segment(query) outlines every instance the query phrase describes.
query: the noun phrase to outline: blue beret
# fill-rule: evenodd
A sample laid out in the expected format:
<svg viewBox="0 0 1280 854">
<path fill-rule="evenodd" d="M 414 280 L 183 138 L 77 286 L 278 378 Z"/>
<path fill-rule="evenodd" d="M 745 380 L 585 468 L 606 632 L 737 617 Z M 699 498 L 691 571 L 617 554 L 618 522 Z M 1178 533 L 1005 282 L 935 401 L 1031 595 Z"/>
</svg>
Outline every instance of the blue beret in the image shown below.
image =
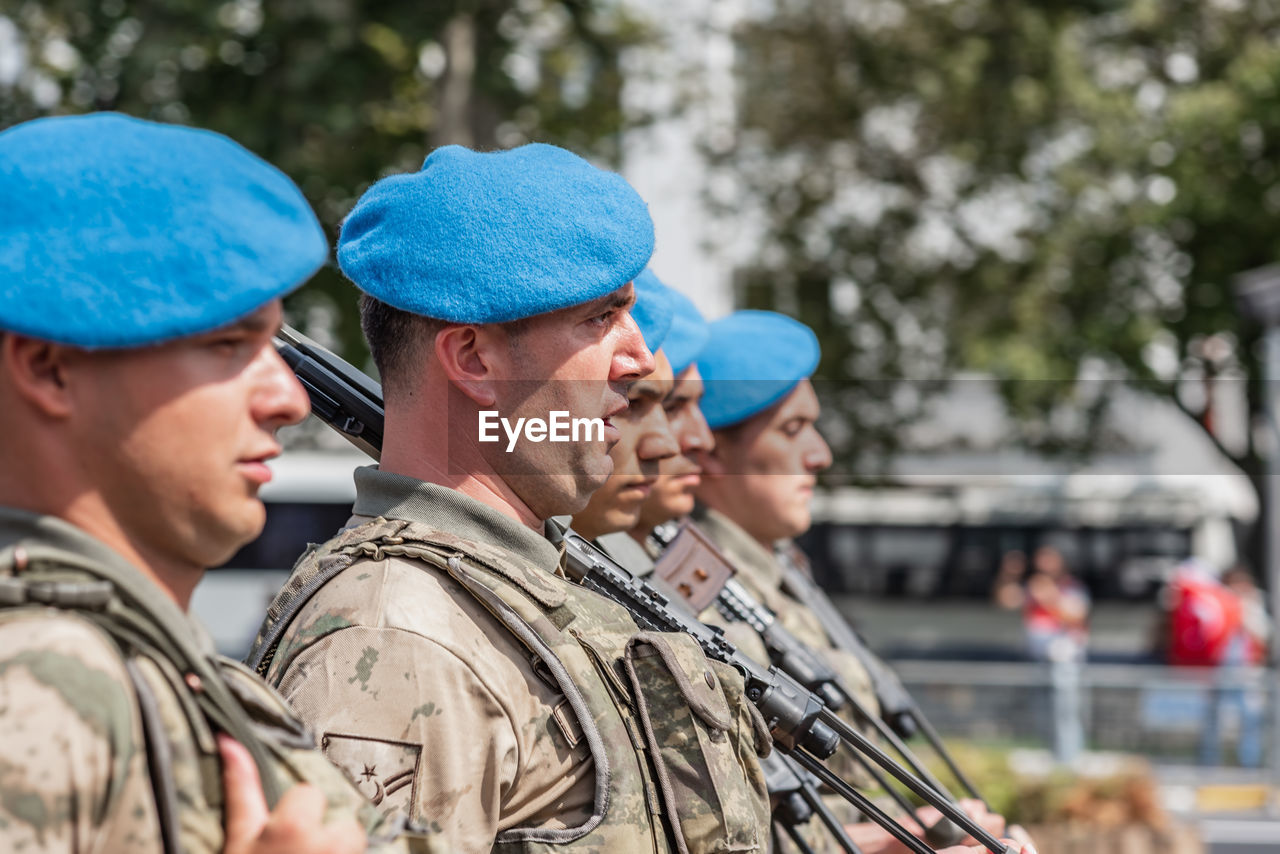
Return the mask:
<svg viewBox="0 0 1280 854">
<path fill-rule="evenodd" d="M 765 410 L 784 398 L 799 382 L 809 377 L 819 364 L 820 352 L 817 337 L 810 328 L 791 318 L 772 312 L 743 310 L 711 323 L 708 340 L 697 361 L 706 389 L 700 405 L 710 428 L 719 429 L 735 425 Z"/>
<path fill-rule="evenodd" d="M 453 144 L 431 152 L 418 173 L 391 176 L 375 183 L 360 199 L 342 227 L 337 256 L 344 273 L 367 294 L 401 310 L 456 323 L 493 323 L 524 318 L 600 298 L 632 281 L 650 259 L 655 239 L 647 205 L 621 176 L 595 168 L 573 153 L 546 144 L 531 144 L 507 151 L 480 153 Z"/>
<path fill-rule="evenodd" d="M 150 122 L 108 112 L 84 116 L 45 118 L 23 123 L 0 134 L 0 329 L 80 347 L 134 347 L 199 333 L 227 324 L 300 285 L 325 261 L 328 240 L 298 188 L 282 173 L 225 136 L 211 132 Z"/>
<path fill-rule="evenodd" d="M 660 281 L 652 271 L 646 268 L 634 279 L 634 285 L 636 300 L 631 313 L 641 332 L 646 345 L 651 352 L 656 352 L 663 347 L 673 320 L 673 307 L 669 289 Z"/>
<path fill-rule="evenodd" d="M 663 346 L 664 351 L 671 363 L 674 373 L 678 374 L 694 363 L 707 341 L 710 333 L 708 324 L 693 302 L 685 295 L 673 289 L 669 289 L 673 305 L 673 319 Z"/>
</svg>

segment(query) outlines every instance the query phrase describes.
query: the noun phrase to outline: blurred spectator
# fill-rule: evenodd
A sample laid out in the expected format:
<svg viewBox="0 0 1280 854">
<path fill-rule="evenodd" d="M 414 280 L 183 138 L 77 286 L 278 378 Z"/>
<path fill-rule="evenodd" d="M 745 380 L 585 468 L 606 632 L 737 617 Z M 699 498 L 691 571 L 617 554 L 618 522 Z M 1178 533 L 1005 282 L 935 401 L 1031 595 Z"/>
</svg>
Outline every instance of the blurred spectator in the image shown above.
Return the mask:
<svg viewBox="0 0 1280 854">
<path fill-rule="evenodd" d="M 1246 767 L 1259 767 L 1262 757 L 1263 694 L 1256 676 L 1248 668 L 1264 663 L 1270 624 L 1261 594 L 1248 567 L 1237 566 L 1218 578 L 1214 569 L 1196 558 L 1180 563 L 1162 594 L 1165 662 L 1175 666 L 1216 668 L 1206 701 L 1198 755 L 1202 765 L 1220 765 L 1223 722 L 1234 715 L 1238 726 L 1236 753 L 1239 764 Z"/>
<path fill-rule="evenodd" d="M 1080 667 L 1085 657 L 1088 635 L 1089 596 L 1083 585 L 1072 576 L 1060 551 L 1046 544 L 1034 552 L 1029 575 L 1026 555 L 1020 551 L 1010 551 L 1003 555 L 992 592 L 993 602 L 1007 610 L 1021 609 L 1029 658 L 1051 664 L 1049 692 L 1035 702 L 1036 714 L 1058 760 L 1064 763 L 1072 763 L 1085 747 L 1080 682 Z"/>
<path fill-rule="evenodd" d="M 1072 576 L 1060 551 L 1052 546 L 1042 546 L 1034 553 L 1031 570 L 1024 587 L 1023 616 L 1029 655 L 1035 661 L 1080 661 L 1084 659 L 1088 638 L 1089 595 L 1084 586 Z"/>
<path fill-rule="evenodd" d="M 1026 597 L 1023 585 L 1027 566 L 1026 554 L 1019 550 L 1011 550 L 1002 556 L 992 592 L 993 601 L 1004 610 L 1020 610 L 1025 603 Z"/>
<path fill-rule="evenodd" d="M 1221 761 L 1221 741 L 1223 721 L 1231 714 L 1237 715 L 1236 759 L 1242 767 L 1260 767 L 1262 760 L 1262 734 L 1264 703 L 1262 687 L 1249 669 L 1265 663 L 1270 624 L 1262 596 L 1248 567 L 1238 565 L 1224 574 L 1220 586 L 1224 596 L 1226 617 L 1223 628 L 1224 637 L 1217 654 L 1217 671 L 1213 693 L 1208 702 L 1200 746 L 1200 760 L 1202 765 L 1218 765 Z"/>
<path fill-rule="evenodd" d="M 1256 666 L 1264 664 L 1267 658 L 1267 652 L 1271 631 L 1271 622 L 1267 612 L 1264 598 L 1249 567 L 1239 563 L 1223 576 L 1223 584 L 1239 598 L 1241 611 L 1240 618 L 1240 628 L 1233 643 L 1238 644 L 1238 649 L 1228 648 L 1227 656 L 1228 662 Z"/>
<path fill-rule="evenodd" d="M 1228 648 L 1239 635 L 1242 624 L 1241 599 L 1221 582 L 1213 568 L 1196 559 L 1188 559 L 1176 568 L 1162 596 L 1162 604 L 1167 613 L 1165 651 L 1167 664 L 1178 666 L 1217 666 L 1226 660 Z"/>
</svg>

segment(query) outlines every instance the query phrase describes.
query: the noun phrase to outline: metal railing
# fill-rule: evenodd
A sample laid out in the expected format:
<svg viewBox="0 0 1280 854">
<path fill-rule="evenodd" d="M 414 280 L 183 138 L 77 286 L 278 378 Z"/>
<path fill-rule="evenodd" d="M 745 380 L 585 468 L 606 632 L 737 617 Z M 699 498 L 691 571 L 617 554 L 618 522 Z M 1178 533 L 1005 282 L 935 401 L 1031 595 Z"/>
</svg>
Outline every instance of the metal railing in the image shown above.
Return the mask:
<svg viewBox="0 0 1280 854">
<path fill-rule="evenodd" d="M 945 735 L 971 739 L 1051 748 L 1061 760 L 1069 761 L 1082 749 L 1118 751 L 1143 755 L 1158 763 L 1229 765 L 1266 768 L 1277 765 L 1277 681 L 1275 671 L 1264 668 L 1176 668 L 1154 665 L 1004 663 L 937 661 L 895 661 L 893 666 L 929 716 Z"/>
</svg>

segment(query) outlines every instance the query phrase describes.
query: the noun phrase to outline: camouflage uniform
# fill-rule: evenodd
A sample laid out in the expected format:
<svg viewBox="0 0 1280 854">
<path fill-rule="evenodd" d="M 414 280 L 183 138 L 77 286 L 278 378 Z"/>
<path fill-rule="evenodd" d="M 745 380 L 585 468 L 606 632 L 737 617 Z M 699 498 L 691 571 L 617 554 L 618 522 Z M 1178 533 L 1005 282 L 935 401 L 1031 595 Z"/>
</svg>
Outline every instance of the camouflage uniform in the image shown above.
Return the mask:
<svg viewBox="0 0 1280 854">
<path fill-rule="evenodd" d="M 841 649 L 825 628 L 819 616 L 792 594 L 784 583 L 785 575 L 784 568 L 773 553 L 767 550 L 738 525 L 719 512 L 699 504 L 692 515 L 696 524 L 723 552 L 737 570 L 736 578 L 763 604 L 773 612 L 784 627 L 803 643 L 820 653 L 839 674 L 845 685 L 871 714 L 879 714 L 879 705 L 873 690 L 870 676 L 857 658 Z"/>
<path fill-rule="evenodd" d="M 222 778 L 215 731 L 237 735 L 258 759 L 267 791 L 277 792 L 300 780 L 317 785 L 328 798 L 329 816 L 354 815 L 375 836 L 387 823 L 324 756 L 281 700 L 239 664 L 215 657 L 208 639 L 160 588 L 108 547 L 64 521 L 0 507 L 0 787 L 0 850 L 11 852 L 99 851 L 106 852 L 219 852 L 223 849 Z M 407 851 L 402 840 L 380 850 Z"/>
<path fill-rule="evenodd" d="M 784 627 L 809 648 L 819 653 L 838 673 L 843 683 L 870 714 L 880 714 L 880 709 L 869 674 L 857 658 L 839 647 L 816 613 L 791 594 L 784 584 L 785 571 L 777 557 L 726 516 L 699 503 L 692 516 L 694 522 L 723 552 L 737 570 L 736 578 L 763 604 L 773 612 Z M 861 788 L 874 787 L 874 782 L 860 763 L 852 757 L 850 749 L 844 748 L 828 760 L 827 765 L 844 779 Z M 734 623 L 726 634 L 748 654 L 767 664 L 769 659 L 762 640 L 744 623 Z M 823 801 L 845 824 L 863 820 L 861 814 L 843 799 L 829 794 Z M 820 851 L 835 851 L 834 841 L 814 820 L 803 832 L 810 845 Z M 874 732 L 846 709 L 839 713 L 845 721 L 868 737 Z M 877 799 L 877 804 L 891 813 L 896 811 L 894 807 Z M 712 609 L 708 609 L 708 616 L 721 617 Z"/>
<path fill-rule="evenodd" d="M 549 540 L 512 519 L 453 490 L 368 467 L 356 471 L 357 499 L 350 527 L 302 559 L 271 609 L 250 659 L 320 733 L 328 756 L 356 776 L 386 813 L 404 815 L 456 851 L 538 851 L 564 847 L 620 852 L 763 851 L 767 843 L 767 802 L 755 752 L 768 749 L 735 671 L 707 661 L 688 636 L 641 634 L 621 607 L 569 582 L 557 571 L 561 556 Z"/>
<path fill-rule="evenodd" d="M 682 602 L 680 593 L 675 590 L 665 590 L 663 580 L 654 576 L 657 558 L 661 556 L 662 548 L 651 536 L 642 545 L 624 532 L 600 535 L 594 543 L 634 576 L 647 578 L 675 602 Z M 729 622 L 714 608 L 709 608 L 697 616 L 699 620 L 721 629 L 727 639 L 754 661 L 769 664 L 769 654 L 762 638 L 745 622 Z M 775 751 L 761 761 L 771 794 L 776 794 L 772 787 L 774 783 L 792 784 L 795 772 L 786 762 L 779 751 Z M 816 818 L 800 831 L 812 847 L 825 851 L 824 843 L 830 839 L 819 827 Z M 775 851 L 782 850 L 776 843 L 771 848 Z"/>
</svg>

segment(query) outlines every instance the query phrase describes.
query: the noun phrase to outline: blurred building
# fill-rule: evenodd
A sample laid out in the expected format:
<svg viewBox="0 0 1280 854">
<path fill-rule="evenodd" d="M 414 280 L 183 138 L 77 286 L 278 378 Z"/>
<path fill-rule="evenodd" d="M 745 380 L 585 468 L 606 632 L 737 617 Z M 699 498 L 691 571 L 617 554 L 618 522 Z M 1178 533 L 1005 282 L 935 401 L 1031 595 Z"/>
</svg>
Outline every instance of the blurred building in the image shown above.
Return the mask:
<svg viewBox="0 0 1280 854">
<path fill-rule="evenodd" d="M 1016 550 L 1029 555 L 1040 545 L 1055 545 L 1097 599 L 1150 600 L 1178 562 L 1193 555 L 1222 571 L 1240 559 L 1247 532 L 1258 513 L 1256 494 L 1248 478 L 1220 453 L 1199 427 L 1168 401 L 1127 389 L 1117 389 L 1106 429 L 1116 437 L 1111 448 L 1082 462 L 1035 455 L 1009 442 L 1010 428 L 994 384 L 978 377 L 954 381 L 926 420 L 913 429 L 907 445 L 925 449 L 908 452 L 892 462 L 886 487 L 874 489 L 840 488 L 817 497 L 814 529 L 805 540 L 825 583 L 834 589 L 863 595 L 923 598 L 988 598 L 1003 555 Z"/>
</svg>

